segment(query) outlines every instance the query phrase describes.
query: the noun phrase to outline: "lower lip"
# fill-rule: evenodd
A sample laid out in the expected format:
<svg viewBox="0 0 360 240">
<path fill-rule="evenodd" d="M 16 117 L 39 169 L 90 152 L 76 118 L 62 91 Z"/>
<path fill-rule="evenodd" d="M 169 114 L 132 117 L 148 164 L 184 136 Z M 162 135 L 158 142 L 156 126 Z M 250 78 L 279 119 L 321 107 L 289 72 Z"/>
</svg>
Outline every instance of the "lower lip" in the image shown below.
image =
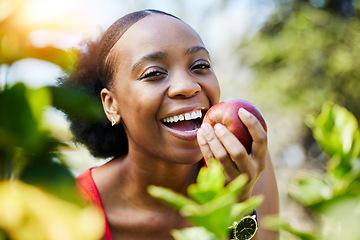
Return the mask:
<svg viewBox="0 0 360 240">
<path fill-rule="evenodd" d="M 191 131 L 180 131 L 172 129 L 163 124 L 162 125 L 165 129 L 167 131 L 171 134 L 176 137 L 184 140 L 191 141 L 197 140 L 197 133 L 198 129 Z"/>
</svg>

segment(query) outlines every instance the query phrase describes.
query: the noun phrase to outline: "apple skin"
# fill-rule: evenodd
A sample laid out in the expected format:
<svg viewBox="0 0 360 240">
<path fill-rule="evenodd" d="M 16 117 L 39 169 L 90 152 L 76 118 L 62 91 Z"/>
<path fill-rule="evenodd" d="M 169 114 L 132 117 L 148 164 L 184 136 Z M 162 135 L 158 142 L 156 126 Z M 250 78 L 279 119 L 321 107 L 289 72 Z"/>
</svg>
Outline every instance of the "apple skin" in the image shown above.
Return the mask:
<svg viewBox="0 0 360 240">
<path fill-rule="evenodd" d="M 244 100 L 238 99 L 233 99 L 231 100 L 223 101 L 211 107 L 204 116 L 203 123 L 208 123 L 213 126 L 217 123 L 221 123 L 233 133 L 239 140 L 244 146 L 248 153 L 250 155 L 253 140 L 247 128 L 238 116 L 238 112 L 240 108 L 244 108 L 258 119 L 266 132 L 267 130 L 267 126 L 265 121 L 260 110 L 256 106 L 249 102 Z"/>
</svg>

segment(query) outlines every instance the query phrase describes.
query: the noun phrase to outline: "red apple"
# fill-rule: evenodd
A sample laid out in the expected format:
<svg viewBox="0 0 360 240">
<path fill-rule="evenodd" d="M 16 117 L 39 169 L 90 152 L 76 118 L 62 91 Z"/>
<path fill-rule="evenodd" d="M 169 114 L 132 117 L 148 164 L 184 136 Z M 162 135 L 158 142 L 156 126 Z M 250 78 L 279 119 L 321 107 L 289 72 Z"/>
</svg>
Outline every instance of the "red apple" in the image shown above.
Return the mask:
<svg viewBox="0 0 360 240">
<path fill-rule="evenodd" d="M 250 153 L 253 140 L 247 128 L 238 116 L 238 112 L 240 108 L 244 108 L 258 119 L 265 130 L 267 132 L 267 127 L 264 119 L 261 113 L 257 107 L 251 103 L 244 100 L 234 99 L 221 102 L 211 107 L 207 112 L 204 118 L 203 123 L 208 123 L 213 126 L 217 123 L 221 123 L 231 131 L 239 140 L 243 144 L 246 149 L 248 153 Z"/>
</svg>

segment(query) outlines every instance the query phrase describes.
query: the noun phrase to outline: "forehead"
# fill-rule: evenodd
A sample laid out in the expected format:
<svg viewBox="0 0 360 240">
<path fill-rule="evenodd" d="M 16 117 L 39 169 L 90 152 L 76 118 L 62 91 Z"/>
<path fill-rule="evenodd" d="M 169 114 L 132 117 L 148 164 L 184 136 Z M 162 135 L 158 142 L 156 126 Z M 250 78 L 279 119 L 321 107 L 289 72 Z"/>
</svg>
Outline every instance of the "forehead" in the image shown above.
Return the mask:
<svg viewBox="0 0 360 240">
<path fill-rule="evenodd" d="M 200 37 L 197 32 L 184 22 L 180 20 L 170 16 L 158 14 L 150 15 L 140 20 L 128 29 L 115 45 L 112 51 L 123 54 L 127 53 L 133 55 L 144 55 L 147 53 L 158 51 L 165 51 L 177 49 L 182 50 L 195 46 L 202 46 L 204 45 Z"/>
</svg>

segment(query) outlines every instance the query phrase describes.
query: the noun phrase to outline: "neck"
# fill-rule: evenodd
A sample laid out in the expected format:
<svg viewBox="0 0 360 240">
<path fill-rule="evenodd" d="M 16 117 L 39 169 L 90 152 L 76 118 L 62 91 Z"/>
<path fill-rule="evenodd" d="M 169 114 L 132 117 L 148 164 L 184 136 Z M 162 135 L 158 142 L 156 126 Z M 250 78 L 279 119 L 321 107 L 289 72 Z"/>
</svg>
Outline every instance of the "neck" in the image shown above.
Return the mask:
<svg viewBox="0 0 360 240">
<path fill-rule="evenodd" d="M 137 161 L 138 158 L 133 158 L 130 156 L 124 159 L 124 166 L 126 163 L 126 168 L 128 172 L 130 179 L 136 180 L 136 185 L 141 189 L 146 188 L 150 185 L 153 185 L 165 187 L 184 194 L 186 190 L 189 185 L 195 182 L 199 167 L 199 163 L 191 164 L 184 164 L 174 163 L 164 160 L 150 159 L 140 158 L 142 160 Z"/>
<path fill-rule="evenodd" d="M 103 185 L 99 187 L 99 188 L 112 195 L 113 203 L 124 204 L 124 202 L 131 202 L 131 205 L 144 209 L 153 209 L 164 205 L 149 195 L 147 191 L 148 186 L 153 185 L 169 188 L 179 193 L 186 194 L 186 190 L 189 185 L 195 182 L 197 174 L 199 169 L 200 163 L 190 164 L 183 164 L 173 163 L 168 161 L 138 157 L 137 158 L 130 154 L 122 159 L 116 159 L 111 161 L 103 167 Z"/>
</svg>

